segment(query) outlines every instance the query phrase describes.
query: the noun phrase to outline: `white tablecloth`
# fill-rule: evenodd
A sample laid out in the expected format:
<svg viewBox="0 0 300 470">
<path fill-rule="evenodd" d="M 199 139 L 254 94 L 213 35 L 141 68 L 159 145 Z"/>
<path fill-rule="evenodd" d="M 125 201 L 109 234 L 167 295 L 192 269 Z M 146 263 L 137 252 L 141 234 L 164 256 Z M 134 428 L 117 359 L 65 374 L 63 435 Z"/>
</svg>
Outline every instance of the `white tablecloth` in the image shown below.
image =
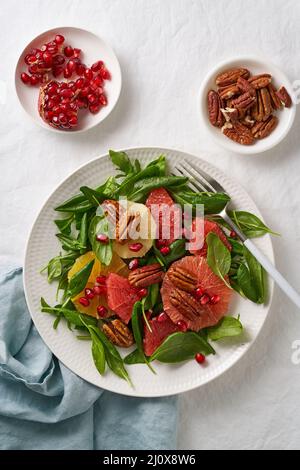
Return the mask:
<svg viewBox="0 0 300 470">
<path fill-rule="evenodd" d="M 284 70 L 291 80 L 299 79 L 300 21 L 300 3 L 295 0 L 262 0 L 251 2 L 239 0 L 126 0 L 67 0 L 63 1 L 12 0 L 1 3 L 0 41 L 1 45 L 0 106 L 1 117 L 0 136 L 0 188 L 1 264 L 13 261 L 22 264 L 26 237 L 42 203 L 59 182 L 80 165 L 110 148 L 123 148 L 135 146 L 161 146 L 177 148 L 203 157 L 229 173 L 245 186 L 263 213 L 267 223 L 283 236 L 274 240 L 278 268 L 299 288 L 300 240 L 300 203 L 299 112 L 289 136 L 275 149 L 261 155 L 251 157 L 232 155 L 218 148 L 204 129 L 200 129 L 196 98 L 201 81 L 207 71 L 219 61 L 236 54 L 263 54 Z M 292 343 L 300 337 L 300 312 L 276 289 L 271 314 L 263 332 L 250 352 L 230 371 L 212 383 L 181 397 L 179 440 L 179 449 L 237 448 L 248 449 L 300 448 L 300 366 L 292 363 Z M 87 28 L 97 33 L 112 45 L 119 58 L 123 73 L 123 91 L 117 107 L 104 123 L 87 134 L 67 136 L 54 134 L 36 126 L 23 112 L 14 93 L 14 68 L 20 51 L 36 34 L 53 27 L 66 25 Z"/>
</svg>

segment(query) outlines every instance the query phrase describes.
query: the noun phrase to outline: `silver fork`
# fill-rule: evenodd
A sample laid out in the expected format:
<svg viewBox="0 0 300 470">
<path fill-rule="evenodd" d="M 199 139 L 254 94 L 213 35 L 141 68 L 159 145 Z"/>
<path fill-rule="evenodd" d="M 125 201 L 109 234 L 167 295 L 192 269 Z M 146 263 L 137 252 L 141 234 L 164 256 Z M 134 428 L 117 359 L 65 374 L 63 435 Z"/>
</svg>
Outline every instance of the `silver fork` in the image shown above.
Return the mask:
<svg viewBox="0 0 300 470">
<path fill-rule="evenodd" d="M 277 284 L 296 305 L 300 308 L 300 296 L 298 293 L 288 282 L 269 260 L 243 232 L 237 226 L 228 215 L 227 210 L 227 204 L 225 207 L 218 215 L 223 218 L 247 248 L 274 280 Z M 175 168 L 177 174 L 186 176 L 191 179 L 189 184 L 195 191 L 217 193 L 219 192 L 226 193 L 226 190 L 213 178 L 201 169 L 197 168 L 189 162 L 183 159 L 183 164 L 178 164 Z"/>
</svg>

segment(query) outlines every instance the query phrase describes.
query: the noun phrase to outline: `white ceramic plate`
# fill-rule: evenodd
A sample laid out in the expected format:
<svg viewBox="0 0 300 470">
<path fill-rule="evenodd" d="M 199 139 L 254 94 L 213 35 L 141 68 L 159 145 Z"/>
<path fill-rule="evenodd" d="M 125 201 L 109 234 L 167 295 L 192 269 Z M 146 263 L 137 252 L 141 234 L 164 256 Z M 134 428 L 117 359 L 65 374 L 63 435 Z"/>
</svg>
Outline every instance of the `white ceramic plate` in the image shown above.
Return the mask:
<svg viewBox="0 0 300 470">
<path fill-rule="evenodd" d="M 156 376 L 144 365 L 127 366 L 134 385 L 134 389 L 109 371 L 101 378 L 94 366 L 91 355 L 89 342 L 79 341 L 62 321 L 57 330 L 52 329 L 53 317 L 40 313 L 40 299 L 42 295 L 51 304 L 55 304 L 56 283 L 49 285 L 45 275 L 39 274 L 41 268 L 47 264 L 48 260 L 59 252 L 60 246 L 55 236 L 56 231 L 53 219 L 59 214 L 52 209 L 77 192 L 80 186 L 85 185 L 96 187 L 110 175 L 116 173 L 107 155 L 93 160 L 81 167 L 65 180 L 52 194 L 42 208 L 33 226 L 26 249 L 24 279 L 26 299 L 34 322 L 42 338 L 55 355 L 71 370 L 89 382 L 108 390 L 127 395 L 150 397 L 175 394 L 196 388 L 216 378 L 227 370 L 240 359 L 257 337 L 269 311 L 270 304 L 263 306 L 256 305 L 235 295 L 229 312 L 235 315 L 240 315 L 245 328 L 244 336 L 233 341 L 225 341 L 213 344 L 218 354 L 208 357 L 206 366 L 199 366 L 194 360 L 178 365 L 167 365 L 154 362 Z M 237 208 L 250 211 L 261 217 L 258 209 L 246 192 L 235 182 L 231 180 L 220 171 L 205 161 L 193 156 L 178 151 L 159 148 L 138 148 L 127 151 L 130 157 L 139 158 L 141 162 L 147 162 L 161 154 L 165 154 L 171 171 L 175 164 L 185 158 L 203 169 L 214 177 L 226 188 Z M 274 260 L 271 240 L 268 235 L 258 240 L 257 244 L 270 259 Z M 270 300 L 273 292 L 273 285 L 270 281 Z"/>
<path fill-rule="evenodd" d="M 296 105 L 292 95 L 294 95 L 291 83 L 283 72 L 269 61 L 263 58 L 251 57 L 239 57 L 225 61 L 219 64 L 211 70 L 209 72 L 201 84 L 199 99 L 197 103 L 198 110 L 200 107 L 201 120 L 216 142 L 224 148 L 230 151 L 241 154 L 259 154 L 272 148 L 284 139 L 288 133 L 294 121 L 296 112 Z M 264 73 L 271 73 L 274 85 L 278 88 L 283 85 L 287 90 L 291 96 L 294 102 L 291 108 L 284 108 L 276 112 L 279 122 L 275 130 L 267 138 L 257 141 L 252 145 L 248 146 L 244 146 L 234 142 L 223 134 L 220 129 L 211 125 L 208 118 L 207 105 L 207 94 L 210 89 L 216 89 L 215 78 L 218 74 L 225 70 L 234 67 L 244 67 L 250 70 L 252 75 Z"/>
<path fill-rule="evenodd" d="M 15 76 L 15 84 L 17 95 L 22 106 L 29 116 L 37 123 L 46 129 L 65 134 L 85 131 L 94 127 L 105 119 L 111 112 L 117 103 L 121 90 L 122 79 L 120 66 L 117 58 L 112 48 L 101 39 L 93 33 L 82 29 L 71 27 L 60 27 L 45 32 L 38 36 L 29 43 L 21 54 L 16 67 Z M 66 131 L 53 128 L 44 122 L 39 115 L 38 110 L 38 103 L 39 87 L 33 87 L 24 85 L 20 78 L 20 74 L 24 71 L 27 71 L 27 67 L 24 61 L 24 57 L 29 53 L 32 48 L 39 48 L 45 43 L 53 39 L 56 34 L 62 34 L 65 38 L 65 45 L 70 45 L 82 49 L 82 62 L 89 66 L 98 60 L 103 60 L 111 74 L 112 78 L 106 81 L 104 89 L 108 99 L 108 105 L 102 108 L 99 113 L 94 115 L 85 110 L 79 112 L 79 123 L 77 127 Z M 60 77 L 56 80 L 60 81 L 66 80 Z"/>
</svg>

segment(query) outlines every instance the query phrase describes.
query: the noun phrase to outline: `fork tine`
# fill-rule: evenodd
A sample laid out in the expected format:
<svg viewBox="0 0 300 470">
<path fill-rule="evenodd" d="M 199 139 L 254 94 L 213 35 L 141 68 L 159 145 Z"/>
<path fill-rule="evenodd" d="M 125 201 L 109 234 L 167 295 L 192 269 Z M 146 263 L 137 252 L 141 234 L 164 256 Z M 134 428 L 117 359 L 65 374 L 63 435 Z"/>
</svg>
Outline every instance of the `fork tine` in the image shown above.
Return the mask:
<svg viewBox="0 0 300 470">
<path fill-rule="evenodd" d="M 187 185 L 191 187 L 192 190 L 198 192 L 199 190 L 202 191 L 193 181 L 188 181 Z M 176 173 L 171 173 L 171 175 L 176 176 L 188 176 L 182 172 L 178 167 L 174 167 L 176 168 L 173 170 L 177 171 L 177 175 Z"/>
<path fill-rule="evenodd" d="M 199 176 L 212 188 L 214 192 L 221 192 L 226 194 L 227 193 L 225 189 L 212 177 L 203 170 L 199 168 L 195 167 L 193 163 L 187 162 L 184 160 L 186 165 L 192 168 L 197 176 L 199 177 Z"/>
<path fill-rule="evenodd" d="M 213 187 L 207 184 L 205 180 L 199 178 L 199 174 L 189 168 L 188 164 L 184 167 L 180 164 L 181 167 L 183 171 L 182 172 L 183 174 L 193 178 L 197 183 L 193 182 L 194 185 L 199 188 L 201 193 L 203 191 L 208 193 L 212 192 L 216 192 Z"/>
</svg>

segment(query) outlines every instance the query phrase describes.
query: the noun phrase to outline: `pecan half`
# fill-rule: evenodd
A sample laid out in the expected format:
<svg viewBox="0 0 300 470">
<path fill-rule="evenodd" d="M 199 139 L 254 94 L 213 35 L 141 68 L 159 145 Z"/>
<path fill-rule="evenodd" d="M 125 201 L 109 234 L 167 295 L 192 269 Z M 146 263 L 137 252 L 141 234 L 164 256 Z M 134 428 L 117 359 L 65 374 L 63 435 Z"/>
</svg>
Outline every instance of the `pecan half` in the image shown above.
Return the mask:
<svg viewBox="0 0 300 470">
<path fill-rule="evenodd" d="M 270 94 L 267 88 L 263 88 L 258 90 L 257 91 L 257 99 L 255 104 L 253 107 L 252 112 L 252 116 L 255 120 L 259 122 L 264 121 L 269 117 L 272 111 L 272 107 Z"/>
<path fill-rule="evenodd" d="M 271 82 L 272 78 L 273 77 L 269 74 L 265 73 L 266 74 L 261 74 L 253 76 L 252 77 L 248 79 L 248 82 L 256 89 L 267 87 L 267 85 Z"/>
<path fill-rule="evenodd" d="M 168 274 L 169 278 L 174 285 L 176 287 L 183 290 L 189 292 L 194 292 L 197 286 L 197 277 L 192 273 L 183 268 L 177 266 L 173 268 L 172 267 L 169 269 Z"/>
<path fill-rule="evenodd" d="M 255 139 L 262 139 L 268 137 L 271 133 L 276 127 L 278 123 L 278 118 L 275 116 L 271 115 L 267 120 L 262 122 L 258 122 L 253 126 L 251 130 L 252 134 Z"/>
<path fill-rule="evenodd" d="M 248 92 L 246 92 L 240 96 L 232 101 L 232 107 L 237 109 L 240 110 L 246 111 L 248 109 L 256 102 L 256 96 L 252 95 Z"/>
<path fill-rule="evenodd" d="M 216 85 L 220 87 L 224 87 L 228 85 L 236 83 L 239 77 L 248 78 L 250 74 L 249 70 L 245 68 L 233 68 L 225 71 L 217 75 L 215 82 L 216 82 Z"/>
<path fill-rule="evenodd" d="M 252 145 L 254 142 L 254 138 L 250 130 L 244 125 L 238 121 L 236 122 L 231 124 L 229 123 L 225 124 L 222 129 L 223 134 L 225 135 L 232 140 L 242 145 Z"/>
<path fill-rule="evenodd" d="M 135 269 L 131 271 L 128 277 L 129 283 L 135 287 L 143 288 L 162 281 L 164 273 L 160 264 L 158 263 L 152 263 L 154 264 L 147 265 L 140 268 Z"/>
<path fill-rule="evenodd" d="M 284 86 L 281 86 L 277 92 L 276 93 L 277 96 L 285 107 L 289 108 L 292 104 L 292 100 L 289 94 Z"/>
<path fill-rule="evenodd" d="M 226 100 L 231 98 L 235 96 L 240 94 L 240 89 L 234 84 L 232 84 L 225 87 L 221 87 L 218 89 L 218 93 L 221 99 L 222 100 Z"/>
<path fill-rule="evenodd" d="M 270 95 L 272 107 L 275 110 L 277 110 L 281 108 L 282 106 L 281 100 L 279 98 L 276 93 L 276 89 L 272 83 L 271 83 L 267 86 Z"/>
<path fill-rule="evenodd" d="M 120 347 L 129 347 L 134 344 L 134 340 L 133 335 L 128 326 L 124 324 L 120 319 L 116 319 L 109 322 L 103 324 L 103 332 L 108 339 L 114 344 Z"/>
<path fill-rule="evenodd" d="M 177 308 L 177 309 L 183 316 L 192 321 L 197 317 L 199 316 L 199 302 L 189 293 L 180 289 L 174 289 L 170 294 L 170 301 L 173 306 Z"/>
<path fill-rule="evenodd" d="M 239 77 L 237 81 L 237 85 L 243 94 L 244 93 L 248 92 L 251 96 L 256 96 L 255 88 L 249 83 L 249 81 L 242 77 Z"/>
<path fill-rule="evenodd" d="M 222 127 L 224 120 L 223 116 L 221 112 L 221 101 L 219 96 L 217 92 L 213 90 L 208 91 L 207 99 L 207 103 L 208 109 L 209 119 L 212 125 L 218 127 Z"/>
</svg>

